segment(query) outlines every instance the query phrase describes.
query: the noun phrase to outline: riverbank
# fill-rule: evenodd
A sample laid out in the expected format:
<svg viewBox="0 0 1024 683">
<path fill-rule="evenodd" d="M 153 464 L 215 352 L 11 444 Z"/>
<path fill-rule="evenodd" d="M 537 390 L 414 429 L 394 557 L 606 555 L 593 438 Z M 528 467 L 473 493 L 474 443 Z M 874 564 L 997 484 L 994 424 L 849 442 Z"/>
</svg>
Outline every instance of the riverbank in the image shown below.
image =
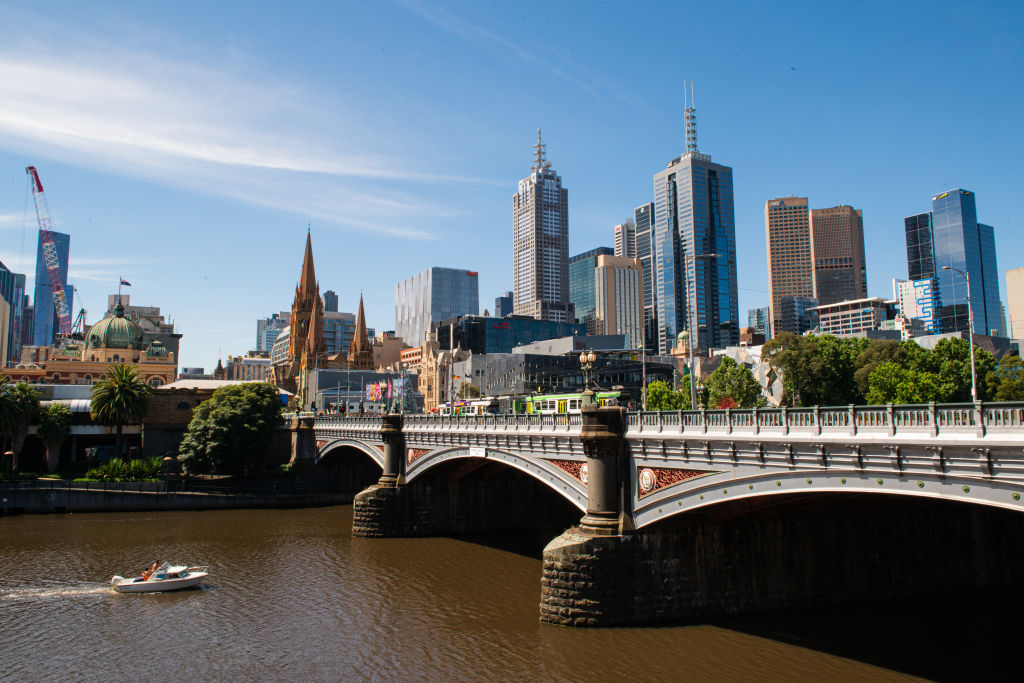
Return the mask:
<svg viewBox="0 0 1024 683">
<path fill-rule="evenodd" d="M 163 484 L 147 482 L 108 483 L 100 482 L 55 482 L 38 481 L 13 484 L 0 484 L 0 515 L 132 511 L 193 510 L 244 508 L 289 508 L 326 506 L 350 503 L 353 495 L 340 493 L 293 493 L 253 492 L 222 490 L 214 491 L 164 490 Z"/>
</svg>

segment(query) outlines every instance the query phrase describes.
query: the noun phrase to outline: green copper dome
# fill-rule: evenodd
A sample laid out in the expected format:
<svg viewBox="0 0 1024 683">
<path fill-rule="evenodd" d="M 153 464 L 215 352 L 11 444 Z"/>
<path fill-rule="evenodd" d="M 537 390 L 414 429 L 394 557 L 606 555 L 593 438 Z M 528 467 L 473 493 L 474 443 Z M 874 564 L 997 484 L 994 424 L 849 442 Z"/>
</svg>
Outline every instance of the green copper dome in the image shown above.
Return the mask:
<svg viewBox="0 0 1024 683">
<path fill-rule="evenodd" d="M 169 352 L 160 340 L 153 340 L 150 345 L 146 350 L 146 357 L 159 357 L 164 358 L 169 356 Z"/>
<path fill-rule="evenodd" d="M 115 308 L 114 315 L 103 319 L 90 328 L 87 342 L 89 348 L 101 348 L 136 349 L 140 350 L 144 348 L 144 332 L 138 324 L 124 317 L 124 309 L 119 301 Z"/>
</svg>

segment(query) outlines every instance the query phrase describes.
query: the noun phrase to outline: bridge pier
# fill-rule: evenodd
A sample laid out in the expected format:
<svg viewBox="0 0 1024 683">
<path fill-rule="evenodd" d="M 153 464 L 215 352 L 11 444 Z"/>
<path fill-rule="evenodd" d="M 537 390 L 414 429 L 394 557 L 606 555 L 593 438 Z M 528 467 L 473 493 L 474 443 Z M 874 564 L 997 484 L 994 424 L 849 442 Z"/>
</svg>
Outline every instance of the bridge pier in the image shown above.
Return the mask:
<svg viewBox="0 0 1024 683">
<path fill-rule="evenodd" d="M 586 456 L 588 497 L 586 513 L 579 525 L 571 528 L 548 544 L 543 553 L 541 621 L 565 625 L 592 626 L 632 622 L 634 595 L 632 581 L 635 575 L 634 567 L 640 556 L 626 502 L 629 493 L 628 458 L 625 445 L 625 412 L 620 408 L 601 408 L 590 406 L 583 409 L 581 438 Z"/>
<path fill-rule="evenodd" d="M 291 442 L 291 456 L 289 462 L 293 466 L 297 464 L 312 464 L 315 460 L 317 449 L 314 428 L 315 419 L 311 417 L 293 417 L 290 422 L 289 427 Z"/>
<path fill-rule="evenodd" d="M 355 495 L 353 505 L 353 535 L 363 537 L 399 537 L 413 535 L 410 525 L 412 514 L 411 496 L 404 480 L 404 467 L 406 460 L 405 438 L 402 432 L 402 414 L 384 414 L 380 435 L 384 443 L 384 458 L 382 475 L 376 484 Z"/>
</svg>

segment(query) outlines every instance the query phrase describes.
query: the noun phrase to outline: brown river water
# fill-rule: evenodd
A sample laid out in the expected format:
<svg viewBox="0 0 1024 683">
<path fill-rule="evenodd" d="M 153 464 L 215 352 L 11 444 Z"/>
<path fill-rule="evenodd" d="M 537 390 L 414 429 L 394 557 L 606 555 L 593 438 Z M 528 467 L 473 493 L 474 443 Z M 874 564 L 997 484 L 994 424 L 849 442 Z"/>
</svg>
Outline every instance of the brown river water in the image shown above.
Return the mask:
<svg viewBox="0 0 1024 683">
<path fill-rule="evenodd" d="M 530 681 L 850 681 L 905 680 L 915 676 L 953 680 L 982 680 L 994 677 L 1001 663 L 992 661 L 993 653 L 1019 642 L 1021 612 L 1003 600 L 992 606 L 976 600 L 731 618 L 713 623 L 651 628 L 573 629 L 538 622 L 541 539 L 364 539 L 351 537 L 352 506 L 307 509 L 113 513 L 0 517 L 0 680 L 31 681 L 241 680 Z M 212 567 L 206 588 L 165 594 L 123 595 L 109 590 L 112 574 L 134 575 L 157 559 Z M 1007 612 L 1007 618 L 993 625 L 992 612 Z"/>
</svg>

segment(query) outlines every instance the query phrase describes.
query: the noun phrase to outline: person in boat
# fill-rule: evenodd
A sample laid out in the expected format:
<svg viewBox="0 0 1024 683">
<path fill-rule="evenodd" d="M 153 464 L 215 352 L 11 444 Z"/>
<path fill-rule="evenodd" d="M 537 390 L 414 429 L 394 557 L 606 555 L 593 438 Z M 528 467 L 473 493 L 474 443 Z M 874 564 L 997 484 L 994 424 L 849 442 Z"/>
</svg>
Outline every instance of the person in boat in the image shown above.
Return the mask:
<svg viewBox="0 0 1024 683">
<path fill-rule="evenodd" d="M 149 579 L 156 571 L 158 566 L 157 562 L 154 562 L 149 570 L 143 571 L 142 578 L 144 581 Z"/>
</svg>

